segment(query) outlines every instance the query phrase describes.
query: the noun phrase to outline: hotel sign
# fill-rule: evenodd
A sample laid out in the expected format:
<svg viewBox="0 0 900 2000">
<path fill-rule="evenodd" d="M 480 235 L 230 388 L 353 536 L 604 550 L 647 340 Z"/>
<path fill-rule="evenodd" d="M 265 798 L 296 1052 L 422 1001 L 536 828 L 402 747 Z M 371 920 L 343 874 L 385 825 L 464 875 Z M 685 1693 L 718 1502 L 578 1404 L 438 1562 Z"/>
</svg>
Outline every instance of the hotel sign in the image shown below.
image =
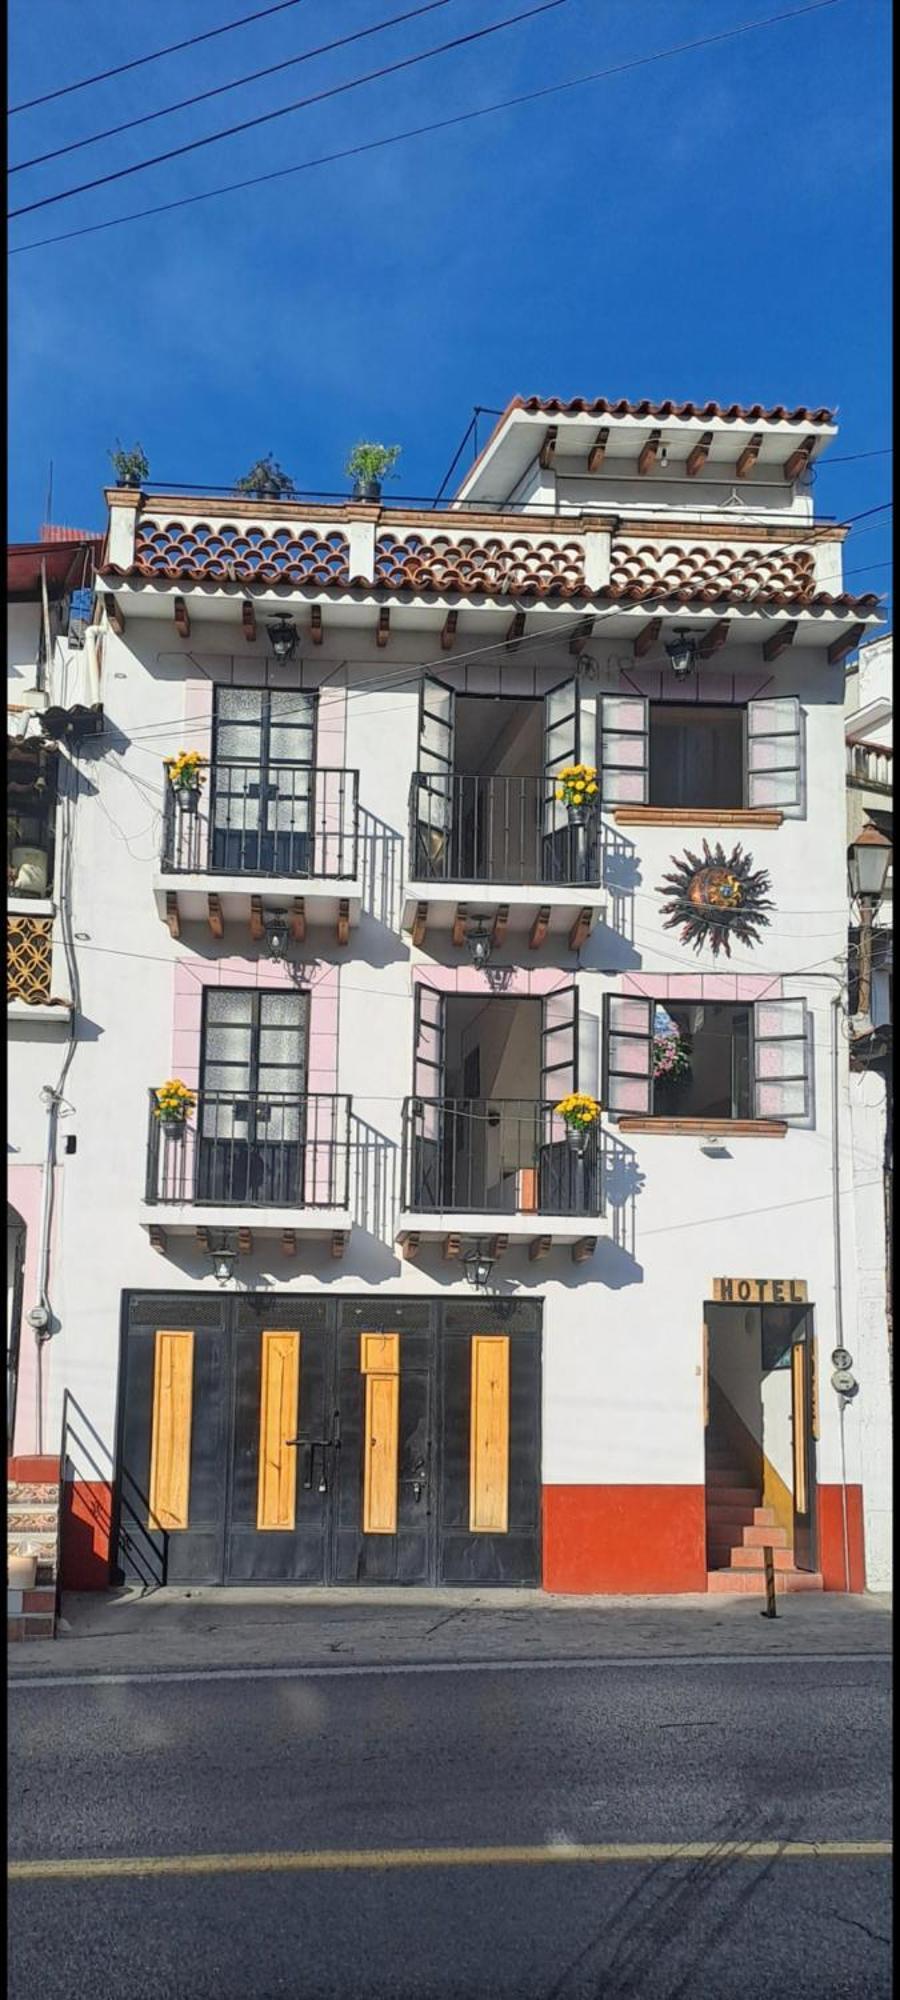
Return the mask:
<svg viewBox="0 0 900 2000">
<path fill-rule="evenodd" d="M 774 1279 L 739 1277 L 722 1277 L 713 1279 L 713 1301 L 719 1303 L 735 1303 L 757 1305 L 769 1305 L 807 1303 L 807 1286 L 805 1281 L 796 1278 Z"/>
</svg>

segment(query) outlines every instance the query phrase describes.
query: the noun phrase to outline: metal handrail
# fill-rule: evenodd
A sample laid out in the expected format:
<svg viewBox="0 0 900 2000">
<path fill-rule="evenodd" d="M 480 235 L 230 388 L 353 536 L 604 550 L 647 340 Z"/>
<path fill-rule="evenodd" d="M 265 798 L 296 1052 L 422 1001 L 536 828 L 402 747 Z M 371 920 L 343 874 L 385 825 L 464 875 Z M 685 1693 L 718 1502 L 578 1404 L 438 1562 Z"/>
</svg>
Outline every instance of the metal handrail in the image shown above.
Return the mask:
<svg viewBox="0 0 900 2000">
<path fill-rule="evenodd" d="M 483 1213 L 488 1214 L 597 1215 L 603 1212 L 601 1127 L 598 1120 L 586 1129 L 582 1151 L 578 1151 L 552 1100 L 408 1097 L 403 1104 L 403 1206 L 409 1210 Z"/>
<path fill-rule="evenodd" d="M 270 767 L 265 774 L 258 762 L 215 759 L 199 792 L 179 794 L 169 781 L 165 765 L 161 861 L 163 872 L 348 880 L 357 876 L 359 836 L 359 774 L 357 770 L 285 763 Z"/>
<path fill-rule="evenodd" d="M 552 886 L 600 885 L 601 853 L 598 816 L 588 813 L 583 823 L 572 823 L 566 806 L 557 799 L 555 779 L 545 774 L 513 777 L 415 771 L 411 781 L 409 805 L 410 877 L 414 880 Z"/>
<path fill-rule="evenodd" d="M 145 1199 L 150 1204 L 191 1203 L 240 1208 L 347 1208 L 350 1200 L 350 1096 L 337 1093 L 228 1092 L 201 1089 L 188 1116 L 169 1130 L 157 1115 L 156 1091 L 148 1091 L 148 1128 Z"/>
</svg>

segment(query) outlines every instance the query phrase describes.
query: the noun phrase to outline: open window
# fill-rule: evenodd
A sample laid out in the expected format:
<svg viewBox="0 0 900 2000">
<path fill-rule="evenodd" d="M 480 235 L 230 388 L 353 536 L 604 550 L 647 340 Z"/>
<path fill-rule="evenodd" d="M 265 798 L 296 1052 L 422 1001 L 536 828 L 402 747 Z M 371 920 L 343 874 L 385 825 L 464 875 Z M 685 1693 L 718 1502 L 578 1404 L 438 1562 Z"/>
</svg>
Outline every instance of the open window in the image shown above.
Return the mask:
<svg viewBox="0 0 900 2000">
<path fill-rule="evenodd" d="M 55 746 L 41 739 L 10 738 L 8 745 L 7 810 L 7 865 L 8 891 L 11 897 L 44 900 L 52 897 L 54 876 L 54 839 L 57 796 L 57 759 Z"/>
<path fill-rule="evenodd" d="M 757 1119 L 806 1120 L 811 1100 L 810 1021 L 802 999 L 753 1003 L 657 1001 L 640 997 L 606 995 L 604 1003 L 604 1101 L 610 1114 L 713 1122 Z"/>
<path fill-rule="evenodd" d="M 744 705 L 650 700 L 631 694 L 602 697 L 601 792 L 606 806 L 646 805 L 664 810 L 751 810 L 772 808 L 797 817 L 804 812 L 804 765 L 800 703 L 792 696 L 753 701 Z"/>
</svg>

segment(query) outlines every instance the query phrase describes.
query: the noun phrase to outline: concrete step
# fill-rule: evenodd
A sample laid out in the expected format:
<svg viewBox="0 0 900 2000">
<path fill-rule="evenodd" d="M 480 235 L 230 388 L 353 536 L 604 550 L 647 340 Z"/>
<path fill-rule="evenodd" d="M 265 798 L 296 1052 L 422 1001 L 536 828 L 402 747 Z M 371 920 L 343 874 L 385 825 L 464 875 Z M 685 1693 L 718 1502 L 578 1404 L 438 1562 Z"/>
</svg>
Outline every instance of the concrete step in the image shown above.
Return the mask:
<svg viewBox="0 0 900 2000">
<path fill-rule="evenodd" d="M 741 1538 L 744 1548 L 763 1548 L 767 1545 L 775 1549 L 784 1549 L 792 1546 L 786 1529 L 780 1526 L 771 1524 L 760 1525 L 755 1523 L 745 1527 Z"/>
<path fill-rule="evenodd" d="M 777 1526 L 774 1509 L 767 1506 L 760 1506 L 754 1509 L 753 1524 L 757 1526 Z"/>
<path fill-rule="evenodd" d="M 37 1556 L 40 1568 L 41 1563 L 51 1563 L 55 1572 L 58 1555 L 57 1536 L 39 1534 L 33 1531 L 22 1531 L 7 1533 L 7 1554 L 31 1553 Z"/>
<path fill-rule="evenodd" d="M 707 1591 L 714 1594 L 746 1594 L 765 1595 L 765 1577 L 763 1571 L 748 1570 L 718 1569 L 707 1572 Z M 821 1591 L 824 1587 L 822 1574 L 790 1570 L 776 1570 L 774 1579 L 776 1594 L 815 1590 Z"/>
<path fill-rule="evenodd" d="M 732 1565 L 735 1569 L 764 1571 L 764 1550 L 762 1546 L 744 1546 L 735 1547 L 732 1551 Z M 791 1569 L 794 1565 L 794 1550 L 786 1546 L 780 1547 L 773 1547 L 773 1563 L 776 1571 Z"/>
</svg>

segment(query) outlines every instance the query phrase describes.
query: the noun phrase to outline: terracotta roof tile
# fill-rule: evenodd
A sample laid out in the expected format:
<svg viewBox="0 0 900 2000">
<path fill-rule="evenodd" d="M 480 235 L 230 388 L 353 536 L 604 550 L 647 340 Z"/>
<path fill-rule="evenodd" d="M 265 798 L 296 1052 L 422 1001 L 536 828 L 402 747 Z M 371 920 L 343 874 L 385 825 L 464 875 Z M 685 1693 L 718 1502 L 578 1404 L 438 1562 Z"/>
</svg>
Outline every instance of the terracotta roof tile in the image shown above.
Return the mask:
<svg viewBox="0 0 900 2000">
<path fill-rule="evenodd" d="M 671 417 L 705 421 L 715 418 L 733 422 L 798 423 L 831 425 L 835 412 L 825 407 L 813 409 L 803 405 L 790 409 L 782 405 L 767 407 L 757 403 L 747 406 L 733 403 L 724 407 L 714 400 L 701 403 L 667 400 L 660 402 L 644 399 L 639 401 L 577 398 L 568 399 L 531 397 L 513 399 L 504 415 L 517 408 L 549 415 L 586 415 L 666 419 Z"/>
</svg>

